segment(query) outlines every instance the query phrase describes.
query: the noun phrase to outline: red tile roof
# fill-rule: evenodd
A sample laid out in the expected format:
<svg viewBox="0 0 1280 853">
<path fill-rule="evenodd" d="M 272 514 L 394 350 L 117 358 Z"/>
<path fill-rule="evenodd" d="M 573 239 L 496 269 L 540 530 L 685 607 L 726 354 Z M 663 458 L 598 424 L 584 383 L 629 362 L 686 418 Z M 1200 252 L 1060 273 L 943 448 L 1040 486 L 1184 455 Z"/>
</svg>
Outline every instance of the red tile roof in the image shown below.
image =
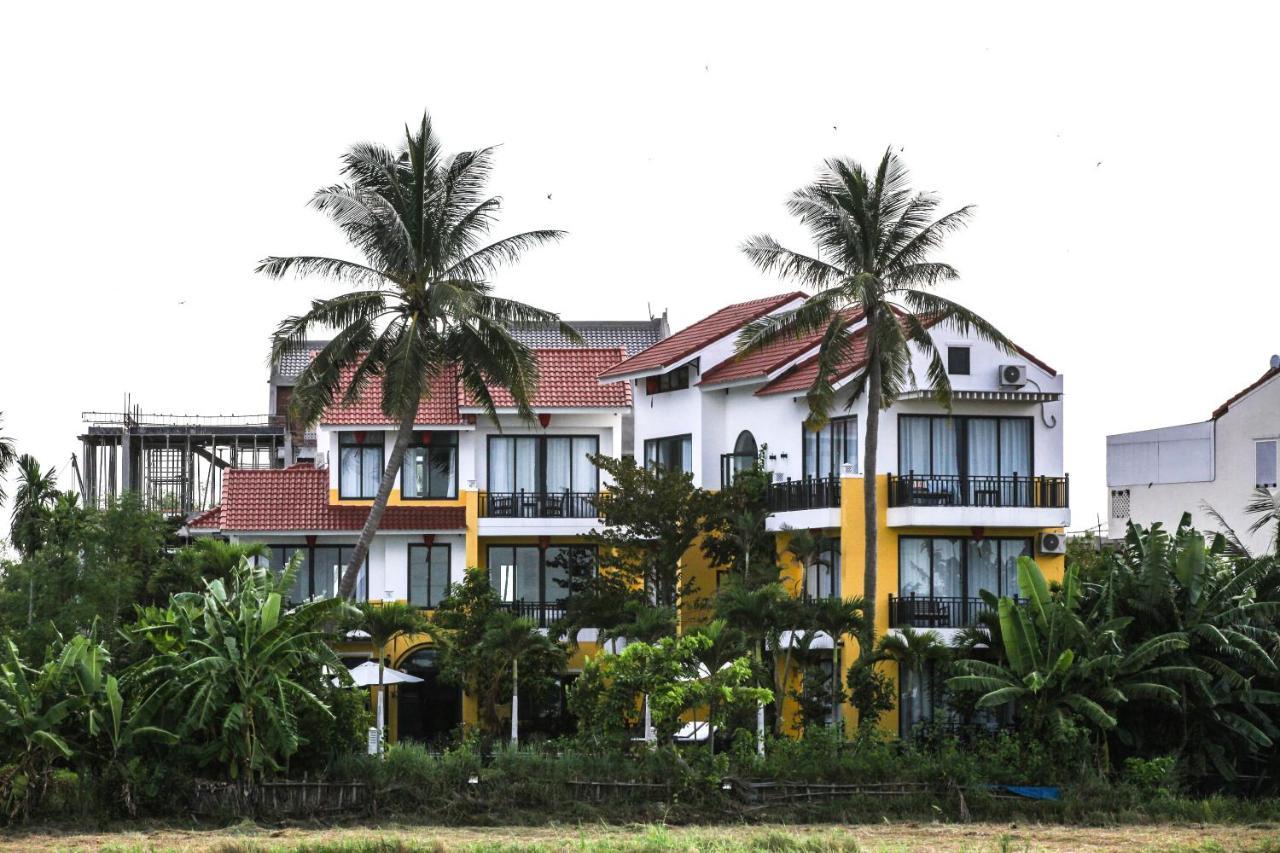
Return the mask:
<svg viewBox="0 0 1280 853">
<path fill-rule="evenodd" d="M 234 532 L 277 531 L 334 531 L 355 532 L 361 530 L 370 510 L 365 506 L 335 506 L 329 504 L 329 475 L 327 470 L 301 464 L 285 469 L 229 469 L 224 473 L 221 505 L 193 520 L 187 527 L 194 529 L 215 529 Z M 465 530 L 465 508 L 458 506 L 391 506 L 383 513 L 379 530 L 416 531 Z"/>
<path fill-rule="evenodd" d="M 539 383 L 532 402 L 533 409 L 576 408 L 625 408 L 631 405 L 631 388 L 625 381 L 602 385 L 598 380 L 600 373 L 622 361 L 627 353 L 619 348 L 541 348 L 533 350 L 539 365 Z M 450 368 L 433 383 L 431 393 L 420 404 L 414 423 L 429 425 L 459 425 L 467 422 L 458 407 L 477 405 L 459 383 L 456 369 Z M 382 395 L 381 377 L 375 377 L 367 382 L 357 401 L 348 407 L 338 403 L 325 410 L 319 422 L 329 425 L 393 425 L 381 410 Z M 507 389 L 494 386 L 490 391 L 498 408 L 514 407 L 514 401 Z M 354 370 L 344 372 L 342 387 L 348 387 Z"/>
<path fill-rule="evenodd" d="M 1261 377 L 1220 405 L 1212 414 L 1212 419 L 1216 420 L 1227 413 L 1232 405 L 1245 396 L 1268 382 L 1273 378 L 1280 375 L 1280 367 L 1276 368 L 1269 368 Z"/>
<path fill-rule="evenodd" d="M 792 292 L 727 306 L 620 363 L 600 377 L 605 379 L 664 369 L 674 366 L 688 356 L 738 330 L 744 325 L 766 315 L 793 300 L 804 298 L 804 293 Z"/>
<path fill-rule="evenodd" d="M 741 358 L 729 358 L 702 374 L 699 384 L 706 385 L 766 377 L 780 369 L 809 350 L 819 345 L 825 332 L 821 331 L 804 337 L 776 341 L 765 347 Z M 858 322 L 863 313 L 859 308 L 844 312 L 851 322 Z"/>
<path fill-rule="evenodd" d="M 632 402 L 631 385 L 624 381 L 602 384 L 597 380 L 601 373 L 622 361 L 626 356 L 625 348 L 540 348 L 535 351 L 538 362 L 539 377 L 538 386 L 531 403 L 533 409 L 614 407 L 629 408 Z M 515 407 L 514 399 L 507 388 L 494 387 L 489 390 L 498 409 Z M 459 405 L 466 407 L 476 407 L 478 403 L 459 385 Z"/>
<path fill-rule="evenodd" d="M 382 377 L 372 377 L 365 384 L 357 400 L 350 405 L 343 405 L 339 396 L 334 405 L 327 408 L 321 417 L 320 423 L 338 425 L 372 425 L 395 424 L 381 411 L 382 397 Z M 442 425 L 459 425 L 465 422 L 458 410 L 457 373 L 456 368 L 450 367 L 433 382 L 430 393 L 421 402 L 415 418 L 415 424 Z M 354 372 L 352 368 L 343 372 L 340 388 L 349 388 Z"/>
</svg>

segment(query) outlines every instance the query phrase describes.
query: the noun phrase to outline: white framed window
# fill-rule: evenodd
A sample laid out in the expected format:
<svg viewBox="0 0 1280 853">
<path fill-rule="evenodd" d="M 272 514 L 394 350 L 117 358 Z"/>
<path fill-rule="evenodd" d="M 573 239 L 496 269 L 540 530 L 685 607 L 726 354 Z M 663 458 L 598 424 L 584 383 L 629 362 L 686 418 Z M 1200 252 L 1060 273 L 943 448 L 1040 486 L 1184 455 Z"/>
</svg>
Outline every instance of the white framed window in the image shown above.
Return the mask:
<svg viewBox="0 0 1280 853">
<path fill-rule="evenodd" d="M 1278 447 L 1279 440 L 1275 439 L 1268 439 L 1255 441 L 1255 486 L 1262 488 L 1276 488 L 1278 479 L 1277 475 Z"/>
</svg>

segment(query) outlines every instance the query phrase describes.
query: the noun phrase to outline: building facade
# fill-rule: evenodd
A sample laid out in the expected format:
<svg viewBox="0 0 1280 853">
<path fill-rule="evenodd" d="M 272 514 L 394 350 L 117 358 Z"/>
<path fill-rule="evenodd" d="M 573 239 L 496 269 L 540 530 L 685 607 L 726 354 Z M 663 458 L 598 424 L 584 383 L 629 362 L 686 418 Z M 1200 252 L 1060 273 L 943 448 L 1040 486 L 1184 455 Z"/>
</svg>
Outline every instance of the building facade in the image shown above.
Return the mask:
<svg viewBox="0 0 1280 853">
<path fill-rule="evenodd" d="M 1243 510 L 1257 488 L 1275 490 L 1278 480 L 1277 461 L 1280 444 L 1280 356 L 1273 356 L 1265 374 L 1220 405 L 1206 421 L 1107 436 L 1107 477 L 1110 538 L 1123 538 L 1129 520 L 1145 526 L 1158 522 L 1173 530 L 1184 513 L 1190 513 L 1197 528 L 1206 531 L 1218 530 L 1218 522 L 1208 511 L 1213 508 L 1252 549 L 1265 549 L 1269 544 L 1266 532 L 1248 533 L 1253 520 Z"/>
</svg>

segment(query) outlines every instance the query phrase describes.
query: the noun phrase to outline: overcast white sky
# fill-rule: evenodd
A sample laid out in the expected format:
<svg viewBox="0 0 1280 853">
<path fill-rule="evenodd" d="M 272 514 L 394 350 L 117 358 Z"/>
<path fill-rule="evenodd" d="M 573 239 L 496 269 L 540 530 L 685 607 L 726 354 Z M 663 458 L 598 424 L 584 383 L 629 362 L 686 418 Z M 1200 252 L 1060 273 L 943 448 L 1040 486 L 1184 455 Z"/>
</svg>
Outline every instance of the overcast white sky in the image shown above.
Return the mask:
<svg viewBox="0 0 1280 853">
<path fill-rule="evenodd" d="M 493 189 L 508 201 L 502 231 L 555 226 L 571 232 L 564 244 L 538 251 L 499 281 L 500 291 L 576 318 L 638 318 L 667 307 L 677 328 L 720 306 L 786 288 L 754 271 L 736 248 L 748 234 L 769 230 L 797 248 L 807 245 L 782 203 L 830 155 L 875 160 L 887 145 L 901 146 L 919 188 L 937 190 L 949 205 L 977 204 L 976 220 L 944 253 L 964 277 L 950 292 L 1067 376 L 1066 450 L 1076 528 L 1105 512 L 1105 434 L 1204 419 L 1217 404 L 1261 374 L 1280 345 L 1277 274 L 1265 261 L 1277 231 L 1277 7 L 1270 4 L 747 4 L 529 4 L 149 4 L 41 2 L 7 5 L 0 28 L 0 154 L 9 175 L 0 212 L 0 409 L 19 448 L 63 470 L 77 444 L 81 410 L 116 408 L 127 390 L 145 410 L 211 413 L 264 412 L 266 339 L 277 321 L 333 287 L 258 279 L 251 270 L 266 254 L 344 253 L 334 228 L 304 205 L 315 188 L 335 180 L 341 151 L 355 141 L 397 142 L 401 126 L 429 108 L 450 150 L 501 143 Z"/>
</svg>

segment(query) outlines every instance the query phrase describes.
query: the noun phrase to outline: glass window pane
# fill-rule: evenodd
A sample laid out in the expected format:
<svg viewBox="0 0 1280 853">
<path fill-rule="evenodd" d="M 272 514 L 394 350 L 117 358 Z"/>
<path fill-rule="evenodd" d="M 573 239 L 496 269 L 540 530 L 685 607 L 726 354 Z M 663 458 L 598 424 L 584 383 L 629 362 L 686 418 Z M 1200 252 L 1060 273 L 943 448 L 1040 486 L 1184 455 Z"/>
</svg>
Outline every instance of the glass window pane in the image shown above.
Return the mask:
<svg viewBox="0 0 1280 853">
<path fill-rule="evenodd" d="M 376 498 L 382 475 L 382 447 L 362 447 L 363 461 L 361 497 L 368 498 Z"/>
<path fill-rule="evenodd" d="M 502 546 L 489 547 L 488 554 L 488 561 L 491 584 L 502 601 L 511 601 L 515 600 L 514 589 L 514 575 L 515 557 L 514 548 Z"/>
<path fill-rule="evenodd" d="M 526 601 L 541 601 L 541 594 L 539 580 L 540 571 L 538 547 L 517 547 L 515 558 L 515 600 Z"/>
<path fill-rule="evenodd" d="M 1017 577 L 1017 568 L 1018 558 L 1022 556 L 1031 556 L 1031 547 L 1030 540 L 1001 540 L 1001 560 L 1002 570 L 1000 595 L 1010 597 L 1020 597 L 1020 589 Z"/>
<path fill-rule="evenodd" d="M 458 450 L 456 445 L 440 447 L 434 447 L 429 451 L 427 463 L 427 473 L 429 480 L 427 495 L 432 498 L 455 498 L 457 479 L 456 467 Z"/>
<path fill-rule="evenodd" d="M 590 460 L 590 456 L 598 455 L 598 437 L 578 437 L 573 439 L 573 473 L 572 492 L 591 494 L 599 492 L 599 479 L 597 466 Z"/>
<path fill-rule="evenodd" d="M 428 607 L 436 607 L 448 594 L 450 583 L 450 548 L 445 545 L 437 545 L 430 548 L 430 593 L 427 603 Z"/>
<path fill-rule="evenodd" d="M 955 475 L 959 473 L 956 421 L 951 418 L 934 418 L 932 434 L 932 469 L 930 473 L 937 475 Z"/>
<path fill-rule="evenodd" d="M 830 423 L 817 434 L 817 454 L 818 462 L 816 476 L 820 478 L 831 477 L 833 464 L 832 457 L 832 439 L 833 425 Z"/>
<path fill-rule="evenodd" d="M 970 540 L 968 544 L 968 597 L 977 599 L 979 590 L 986 590 L 996 595 L 1000 595 L 1000 571 L 1001 567 L 999 541 L 985 538 L 984 540 Z"/>
<path fill-rule="evenodd" d="M 818 477 L 819 464 L 817 458 L 818 434 L 806 426 L 802 426 L 803 440 L 803 459 L 804 469 L 802 475 L 804 479 L 813 479 Z"/>
<path fill-rule="evenodd" d="M 361 448 L 357 446 L 342 446 L 340 450 L 340 496 L 349 497 L 358 495 L 361 483 L 360 472 L 360 460 Z"/>
<path fill-rule="evenodd" d="M 967 430 L 968 448 L 967 452 L 968 472 L 971 476 L 994 476 L 1000 474 L 1000 467 L 998 455 L 998 435 L 999 421 L 993 418 L 972 418 L 967 421 Z M 975 486 L 975 489 L 986 488 L 980 484 Z"/>
<path fill-rule="evenodd" d="M 857 422 L 856 417 L 839 419 L 838 423 L 838 431 L 835 445 L 836 463 L 832 474 L 839 477 L 841 465 L 845 463 L 852 465 L 852 471 L 858 471 L 857 428 Z"/>
<path fill-rule="evenodd" d="M 547 549 L 546 554 L 545 587 L 545 600 L 549 602 L 561 602 L 567 597 L 571 563 L 574 558 L 573 552 L 575 549 L 565 546 L 552 546 Z"/>
<path fill-rule="evenodd" d="M 1259 441 L 1255 443 L 1256 467 L 1256 474 L 1255 483 L 1257 487 L 1272 488 L 1277 485 L 1277 441 L 1272 440 L 1268 441 Z"/>
<path fill-rule="evenodd" d="M 316 594 L 323 597 L 331 597 L 335 594 L 341 573 L 345 568 L 345 564 L 342 560 L 339 548 L 334 546 L 317 546 L 314 551 L 315 564 L 313 568 L 313 574 Z"/>
<path fill-rule="evenodd" d="M 558 494 L 570 490 L 571 478 L 572 440 L 566 437 L 558 437 L 545 439 L 546 455 L 546 492 L 550 494 Z"/>
<path fill-rule="evenodd" d="M 931 547 L 929 539 L 902 537 L 900 541 L 900 594 L 905 597 L 913 594 L 919 596 L 929 596 L 931 591 L 930 577 L 931 573 Z"/>
<path fill-rule="evenodd" d="M 510 437 L 490 437 L 488 447 L 488 469 L 489 491 L 499 493 L 509 493 L 514 491 L 515 473 L 515 439 Z"/>
<path fill-rule="evenodd" d="M 681 466 L 677 469 L 685 473 L 692 473 L 692 443 L 691 436 L 686 436 L 680 441 L 681 451 Z"/>
<path fill-rule="evenodd" d="M 962 551 L 965 540 L 957 539 L 938 538 L 932 540 L 933 552 L 933 595 L 937 597 L 959 597 L 963 595 L 962 579 L 963 565 Z"/>
<path fill-rule="evenodd" d="M 931 472 L 930 453 L 930 418 L 918 416 L 899 416 L 900 430 L 899 465 L 901 474 L 927 475 Z"/>
<path fill-rule="evenodd" d="M 515 475 L 514 490 L 518 492 L 540 492 L 538 480 L 538 439 L 533 437 L 521 437 L 516 439 Z"/>
<path fill-rule="evenodd" d="M 1000 426 L 1000 473 L 1005 476 L 1029 476 L 1033 473 L 1032 468 L 1031 423 L 1028 419 L 1001 419 Z"/>
<path fill-rule="evenodd" d="M 411 447 L 406 450 L 402 466 L 401 479 L 401 493 L 404 498 L 416 498 L 425 497 L 424 488 L 426 480 L 425 471 L 427 452 L 425 448 L 417 447 Z"/>
</svg>

